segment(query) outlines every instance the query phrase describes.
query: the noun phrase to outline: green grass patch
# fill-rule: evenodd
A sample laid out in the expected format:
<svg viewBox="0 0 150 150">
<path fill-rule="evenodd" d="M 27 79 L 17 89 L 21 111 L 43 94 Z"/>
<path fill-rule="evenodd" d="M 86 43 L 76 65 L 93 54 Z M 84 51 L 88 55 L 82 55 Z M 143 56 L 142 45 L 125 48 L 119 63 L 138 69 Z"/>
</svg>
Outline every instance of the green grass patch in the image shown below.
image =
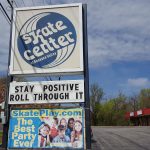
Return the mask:
<svg viewBox="0 0 150 150">
<path fill-rule="evenodd" d="M 4 132 L 0 131 L 0 144 L 2 144 L 2 139 L 3 133 Z"/>
</svg>

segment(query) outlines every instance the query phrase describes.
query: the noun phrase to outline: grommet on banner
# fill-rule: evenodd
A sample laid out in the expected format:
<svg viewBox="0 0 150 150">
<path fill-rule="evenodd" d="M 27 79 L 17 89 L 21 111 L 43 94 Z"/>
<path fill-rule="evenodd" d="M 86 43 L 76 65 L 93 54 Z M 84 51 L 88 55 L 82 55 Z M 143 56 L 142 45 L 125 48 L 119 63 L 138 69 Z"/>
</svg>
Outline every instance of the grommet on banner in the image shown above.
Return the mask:
<svg viewBox="0 0 150 150">
<path fill-rule="evenodd" d="M 2 116 L 4 117 L 0 117 L 0 120 L 1 124 L 6 124 L 6 116 Z"/>
<path fill-rule="evenodd" d="M 6 124 L 6 118 L 4 110 L 4 105 L 5 103 L 3 103 L 5 102 L 1 103 L 0 107 L 1 106 L 0 119 L 0 123 L 2 124 Z"/>
<path fill-rule="evenodd" d="M 3 110 L 5 107 L 5 102 L 2 102 L 0 105 L 1 109 Z"/>
</svg>

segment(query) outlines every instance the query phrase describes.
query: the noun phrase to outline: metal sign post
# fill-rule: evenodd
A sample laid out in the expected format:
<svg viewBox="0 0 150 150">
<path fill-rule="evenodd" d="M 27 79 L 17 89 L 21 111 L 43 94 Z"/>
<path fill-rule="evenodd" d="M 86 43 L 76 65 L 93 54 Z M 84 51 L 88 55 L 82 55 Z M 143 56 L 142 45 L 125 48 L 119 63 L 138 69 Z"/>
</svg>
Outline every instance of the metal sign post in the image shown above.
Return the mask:
<svg viewBox="0 0 150 150">
<path fill-rule="evenodd" d="M 85 3 L 83 6 L 83 16 L 84 22 L 83 20 L 84 35 L 83 33 L 84 41 L 84 49 L 83 47 L 84 51 L 84 72 L 85 88 L 85 125 L 86 129 L 85 127 L 86 137 L 86 149 L 91 149 L 91 130 L 90 126 L 91 128 L 90 117 L 90 105 L 89 90 L 89 77 L 88 62 L 88 41 L 87 36 L 88 38 L 87 31 L 87 6 Z"/>
</svg>

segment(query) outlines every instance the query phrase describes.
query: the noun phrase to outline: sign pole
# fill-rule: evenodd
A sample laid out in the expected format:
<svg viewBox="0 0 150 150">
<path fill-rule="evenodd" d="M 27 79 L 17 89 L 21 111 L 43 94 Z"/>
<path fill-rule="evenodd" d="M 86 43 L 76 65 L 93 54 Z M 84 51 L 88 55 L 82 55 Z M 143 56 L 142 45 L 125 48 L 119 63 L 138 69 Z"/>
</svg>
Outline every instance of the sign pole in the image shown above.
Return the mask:
<svg viewBox="0 0 150 150">
<path fill-rule="evenodd" d="M 84 52 L 84 73 L 85 89 L 85 123 L 86 129 L 85 127 L 86 139 L 86 149 L 89 150 L 91 149 L 91 132 L 90 125 L 91 127 L 90 118 L 90 106 L 89 91 L 89 77 L 88 62 L 88 41 L 87 36 L 88 38 L 87 31 L 87 6 L 85 3 L 83 6 L 83 20 L 84 18 L 83 25 L 83 30 L 84 34 L 83 32 L 84 42 L 83 44 L 84 48 L 83 46 Z"/>
<path fill-rule="evenodd" d="M 12 31 L 13 17 L 13 7 L 11 7 L 11 24 L 10 33 L 9 48 L 8 64 L 7 75 L 7 87 L 5 97 L 5 110 L 6 122 L 3 126 L 3 131 L 2 144 L 2 148 L 3 148 L 7 149 L 8 137 L 9 122 L 10 112 L 10 108 L 8 104 L 9 90 L 9 86 L 11 81 L 13 81 L 13 75 L 12 77 L 9 73 L 10 60 L 11 52 L 11 43 L 12 37 L 11 39 L 12 35 Z M 13 6 L 13 0 L 9 3 L 11 6 Z"/>
</svg>

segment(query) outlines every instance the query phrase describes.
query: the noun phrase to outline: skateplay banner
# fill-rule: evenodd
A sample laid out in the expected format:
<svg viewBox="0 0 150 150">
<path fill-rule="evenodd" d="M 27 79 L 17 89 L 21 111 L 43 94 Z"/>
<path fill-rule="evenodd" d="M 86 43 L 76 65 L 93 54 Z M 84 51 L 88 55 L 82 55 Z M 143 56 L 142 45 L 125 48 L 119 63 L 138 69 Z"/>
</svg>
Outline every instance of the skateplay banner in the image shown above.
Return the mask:
<svg viewBox="0 0 150 150">
<path fill-rule="evenodd" d="M 8 141 L 8 148 L 14 148 L 18 149 L 23 148 L 68 148 L 75 149 L 73 148 L 83 149 L 84 147 L 84 116 L 83 109 L 81 108 L 72 108 L 68 109 L 36 109 L 12 110 L 10 116 L 9 136 Z"/>
</svg>

